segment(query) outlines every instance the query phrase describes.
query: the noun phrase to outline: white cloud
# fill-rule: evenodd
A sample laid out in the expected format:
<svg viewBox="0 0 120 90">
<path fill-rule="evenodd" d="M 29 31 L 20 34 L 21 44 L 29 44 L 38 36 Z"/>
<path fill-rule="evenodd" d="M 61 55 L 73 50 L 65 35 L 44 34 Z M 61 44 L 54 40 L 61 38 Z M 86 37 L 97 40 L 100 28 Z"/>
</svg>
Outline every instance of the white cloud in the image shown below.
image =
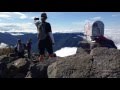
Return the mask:
<svg viewBox="0 0 120 90">
<path fill-rule="evenodd" d="M 10 18 L 12 18 L 17 17 L 21 19 L 25 19 L 29 17 L 28 16 L 20 12 L 0 12 L 0 18 L 7 18 L 5 19 Z"/>
<path fill-rule="evenodd" d="M 84 28 L 85 24 L 89 22 L 92 26 L 92 23 L 98 19 L 101 19 L 101 17 L 95 17 L 93 18 L 89 18 L 85 20 L 81 21 L 79 21 L 71 22 L 71 24 L 66 26 L 54 25 L 52 26 L 53 32 L 57 32 L 66 33 L 79 32 L 84 32 Z"/>
<path fill-rule="evenodd" d="M 24 14 L 19 12 L 12 12 L 15 14 L 20 16 L 20 19 L 26 19 L 28 17 Z"/>
<path fill-rule="evenodd" d="M 116 14 L 112 15 L 112 17 L 116 17 L 120 16 L 120 14 Z"/>
<path fill-rule="evenodd" d="M 110 39 L 113 40 L 116 45 L 119 50 L 120 48 L 120 36 L 119 38 L 120 34 L 120 29 L 112 28 L 108 28 L 110 29 L 105 29 L 105 36 Z"/>
<path fill-rule="evenodd" d="M 76 22 L 72 22 L 72 23 L 68 25 L 63 25 L 65 26 L 61 25 L 58 25 L 60 24 L 56 25 L 51 23 L 52 27 L 53 34 L 54 33 L 58 32 L 63 33 L 68 33 L 79 32 L 83 32 L 85 21 L 79 21 L 81 22 L 78 21 Z"/>
<path fill-rule="evenodd" d="M 117 50 L 118 48 L 120 51 L 120 44 L 118 44 L 117 46 Z"/>
<path fill-rule="evenodd" d="M 36 33 L 37 31 L 35 25 L 32 23 L 28 23 L 30 22 L 26 23 L 0 23 L 0 32 L 23 32 Z"/>
<path fill-rule="evenodd" d="M 54 26 L 51 22 L 51 25 L 53 25 L 52 28 L 53 32 L 63 32 L 61 33 L 70 32 L 83 32 L 84 30 L 84 26 L 86 23 L 87 22 L 92 22 L 94 20 L 102 18 L 100 17 L 94 17 L 94 19 L 93 17 L 91 21 L 91 18 L 85 19 L 87 20 L 73 22 L 69 25 L 65 26 L 57 25 L 54 24 Z M 34 24 L 32 23 L 33 24 L 27 23 L 5 23 L 0 25 L 0 30 L 2 31 L 6 30 L 4 31 L 13 31 L 20 32 L 18 31 L 24 32 L 28 32 L 33 31 L 31 32 L 36 32 L 36 28 Z M 35 17 L 31 16 L 33 17 L 28 17 L 28 16 L 20 12 L 0 12 L 0 16 L 1 14 L 4 15 L 9 15 L 7 16 L 12 18 L 13 17 L 17 17 L 21 19 L 25 19 L 28 18 L 32 19 Z M 62 15 L 65 13 L 57 13 L 57 15 Z M 54 14 L 55 13 L 50 14 L 52 13 L 47 13 L 50 15 Z M 55 14 L 56 16 L 56 13 Z M 2 26 L 3 25 L 5 26 Z"/>
<path fill-rule="evenodd" d="M 87 19 L 82 21 L 72 22 L 72 24 L 70 26 L 71 31 L 74 32 L 84 32 L 84 28 L 85 24 L 89 22 L 91 24 L 94 22 L 89 19 Z"/>
<path fill-rule="evenodd" d="M 2 18 L 7 19 L 11 17 L 10 13 L 11 14 L 10 12 L 0 12 L 0 18 Z"/>
<path fill-rule="evenodd" d="M 0 18 L 10 18 L 12 16 L 8 15 L 2 15 L 1 13 Z"/>
<path fill-rule="evenodd" d="M 36 17 L 30 17 L 30 19 L 34 19 Z"/>
<path fill-rule="evenodd" d="M 23 35 L 25 34 L 18 32 L 19 33 L 14 32 L 16 33 L 12 32 L 10 32 L 10 34 L 14 36 L 17 36 L 20 35 L 18 36 Z"/>
<path fill-rule="evenodd" d="M 99 20 L 103 19 L 99 16 L 91 18 L 90 19 L 95 21 L 97 20 Z"/>
</svg>

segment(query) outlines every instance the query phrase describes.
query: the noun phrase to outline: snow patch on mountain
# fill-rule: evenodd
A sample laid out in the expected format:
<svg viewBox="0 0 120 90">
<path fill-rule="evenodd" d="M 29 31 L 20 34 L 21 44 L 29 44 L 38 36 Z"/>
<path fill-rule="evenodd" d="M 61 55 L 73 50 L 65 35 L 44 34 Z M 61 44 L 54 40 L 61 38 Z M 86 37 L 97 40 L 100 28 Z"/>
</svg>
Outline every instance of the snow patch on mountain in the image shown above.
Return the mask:
<svg viewBox="0 0 120 90">
<path fill-rule="evenodd" d="M 4 48 L 8 47 L 8 45 L 4 43 L 0 43 L 0 48 Z"/>
<path fill-rule="evenodd" d="M 55 52 L 57 56 L 61 57 L 65 57 L 73 55 L 75 55 L 77 51 L 77 47 L 65 47 L 63 48 L 62 48 L 59 50 Z"/>
</svg>

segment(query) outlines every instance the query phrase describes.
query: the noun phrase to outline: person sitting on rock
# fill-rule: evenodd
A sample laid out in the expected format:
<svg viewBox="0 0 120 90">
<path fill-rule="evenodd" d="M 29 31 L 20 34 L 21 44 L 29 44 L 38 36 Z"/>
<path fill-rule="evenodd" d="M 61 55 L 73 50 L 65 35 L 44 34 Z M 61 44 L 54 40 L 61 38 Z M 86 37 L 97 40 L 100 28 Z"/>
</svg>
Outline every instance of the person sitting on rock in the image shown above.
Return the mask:
<svg viewBox="0 0 120 90">
<path fill-rule="evenodd" d="M 27 42 L 26 46 L 28 57 L 29 59 L 31 56 L 31 47 L 32 43 L 30 38 Z"/>
<path fill-rule="evenodd" d="M 113 48 L 117 49 L 117 48 L 113 41 L 107 38 L 102 35 L 97 37 L 92 37 L 93 42 L 94 41 L 91 45 L 91 49 L 95 48 L 96 47 L 104 47 Z"/>
<path fill-rule="evenodd" d="M 19 57 L 24 57 L 24 54 L 25 46 L 21 41 L 20 39 L 19 39 L 15 47 L 15 54 Z"/>
</svg>

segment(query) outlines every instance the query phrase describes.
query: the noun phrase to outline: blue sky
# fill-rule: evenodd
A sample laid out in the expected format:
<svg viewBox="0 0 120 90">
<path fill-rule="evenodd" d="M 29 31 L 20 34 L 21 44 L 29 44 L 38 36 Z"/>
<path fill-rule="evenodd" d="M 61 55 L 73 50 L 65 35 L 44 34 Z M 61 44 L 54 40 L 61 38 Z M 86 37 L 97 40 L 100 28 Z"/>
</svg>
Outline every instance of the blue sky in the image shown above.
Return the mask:
<svg viewBox="0 0 120 90">
<path fill-rule="evenodd" d="M 46 12 L 48 15 L 48 19 L 47 21 L 51 23 L 53 33 L 54 32 L 80 32 L 84 31 L 84 27 L 85 23 L 89 21 L 91 23 L 97 20 L 100 20 L 104 22 L 105 26 L 106 33 L 107 32 L 114 33 L 119 32 L 120 34 L 120 12 Z M 33 19 L 35 17 L 40 17 L 41 12 L 0 12 L 0 32 L 6 32 L 4 31 L 11 32 L 36 32 L 36 28 L 34 24 Z"/>
</svg>

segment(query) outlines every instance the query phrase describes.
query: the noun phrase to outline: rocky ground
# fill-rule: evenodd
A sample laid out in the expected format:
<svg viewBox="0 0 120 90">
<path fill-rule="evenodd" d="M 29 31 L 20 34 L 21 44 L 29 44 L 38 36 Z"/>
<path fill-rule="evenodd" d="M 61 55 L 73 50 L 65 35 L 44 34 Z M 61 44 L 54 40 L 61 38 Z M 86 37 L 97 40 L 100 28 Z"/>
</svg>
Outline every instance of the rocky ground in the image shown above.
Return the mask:
<svg viewBox="0 0 120 90">
<path fill-rule="evenodd" d="M 120 78 L 120 51 L 115 49 L 110 49 L 103 47 L 97 47 L 99 48 L 94 48 L 90 53 L 90 54 L 85 51 L 81 48 L 79 48 L 80 52 L 73 56 L 67 57 L 61 60 L 59 60 L 55 62 L 48 66 L 48 77 L 51 78 Z M 83 52 L 85 53 L 80 53 Z"/>
<path fill-rule="evenodd" d="M 31 59 L 28 59 L 25 54 L 25 58 L 18 58 L 11 54 L 12 55 L 4 55 L 0 56 L 0 78 L 119 78 L 120 76 L 120 51 L 116 49 L 103 47 L 97 47 L 90 51 L 89 48 L 90 45 L 85 41 L 81 41 L 78 46 L 78 49 L 76 55 L 71 56 L 62 58 L 58 57 L 54 58 L 47 58 L 42 62 L 37 62 L 38 56 L 37 54 L 33 54 Z"/>
<path fill-rule="evenodd" d="M 33 55 L 31 59 L 26 58 L 28 57 L 23 58 L 19 58 L 5 55 L 1 55 L 3 56 L 0 56 L 0 78 L 48 78 L 47 73 L 47 67 L 52 63 L 56 61 L 56 58 L 52 58 L 46 59 L 46 60 L 42 62 L 38 62 L 38 55 Z"/>
</svg>

